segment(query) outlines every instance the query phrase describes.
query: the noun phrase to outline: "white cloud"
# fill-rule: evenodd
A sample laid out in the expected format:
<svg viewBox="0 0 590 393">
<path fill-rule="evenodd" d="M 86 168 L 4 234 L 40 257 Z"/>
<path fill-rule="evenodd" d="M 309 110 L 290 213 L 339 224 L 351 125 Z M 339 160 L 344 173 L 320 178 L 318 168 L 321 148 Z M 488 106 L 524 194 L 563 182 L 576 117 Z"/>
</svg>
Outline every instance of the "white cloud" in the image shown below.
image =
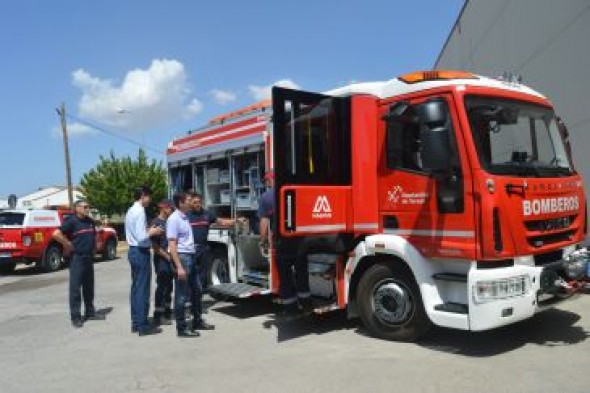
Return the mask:
<svg viewBox="0 0 590 393">
<path fill-rule="evenodd" d="M 84 124 L 76 122 L 67 124 L 68 137 L 73 138 L 88 135 L 92 135 L 97 134 L 97 130 L 94 129 Z M 61 126 L 55 126 L 52 130 L 52 136 L 56 138 L 62 138 L 63 132 Z"/>
<path fill-rule="evenodd" d="M 225 105 L 231 102 L 232 102 L 236 101 L 237 97 L 237 96 L 234 92 L 221 90 L 219 89 L 214 89 L 209 92 L 210 94 L 213 98 L 216 103 L 220 105 Z"/>
<path fill-rule="evenodd" d="M 262 100 L 271 98 L 271 90 L 273 86 L 286 87 L 284 88 L 298 89 L 300 88 L 296 83 L 289 79 L 283 79 L 277 81 L 270 85 L 265 86 L 249 85 L 248 88 L 252 97 L 257 100 Z"/>
<path fill-rule="evenodd" d="M 118 85 L 110 79 L 101 79 L 92 75 L 84 69 L 78 69 L 72 73 L 72 84 L 82 91 L 82 96 L 79 102 L 78 107 L 80 116 L 94 120 L 98 123 L 128 131 L 139 132 L 165 126 L 181 119 L 191 118 L 202 111 L 203 105 L 198 99 L 194 98 L 188 81 L 188 77 L 183 64 L 177 60 L 159 59 L 154 59 L 148 69 L 136 69 L 129 71 Z"/>
</svg>

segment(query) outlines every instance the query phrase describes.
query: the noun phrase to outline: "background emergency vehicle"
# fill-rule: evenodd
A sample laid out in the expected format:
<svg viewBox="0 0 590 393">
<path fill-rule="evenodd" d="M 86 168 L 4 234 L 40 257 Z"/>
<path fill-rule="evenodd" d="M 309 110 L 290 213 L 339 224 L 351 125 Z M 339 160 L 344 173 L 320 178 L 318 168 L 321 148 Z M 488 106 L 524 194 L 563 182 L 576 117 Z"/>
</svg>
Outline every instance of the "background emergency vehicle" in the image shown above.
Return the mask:
<svg viewBox="0 0 590 393">
<path fill-rule="evenodd" d="M 53 232 L 60 227 L 65 218 L 74 214 L 72 210 L 48 210 L 36 209 L 34 210 L 10 210 L 0 211 L 0 272 L 8 273 L 14 270 L 17 264 L 35 264 L 42 272 L 49 272 L 58 270 L 64 266 L 64 257 L 61 245 L 52 239 Z M 116 232 L 112 227 L 96 226 L 96 251 L 105 259 L 111 260 L 116 258 L 117 240 Z"/>
<path fill-rule="evenodd" d="M 521 321 L 580 290 L 587 263 L 587 251 L 579 246 L 587 233 L 586 202 L 581 176 L 575 170 L 566 140 L 567 130 L 558 120 L 547 97 L 519 83 L 488 78 L 461 71 L 428 71 L 407 74 L 388 81 L 355 84 L 320 94 L 274 87 L 271 99 L 211 120 L 207 125 L 171 142 L 166 153 L 172 191 L 194 189 L 204 194 L 205 205 L 221 216 L 245 216 L 251 220 L 247 227 L 217 228 L 210 231 L 211 260 L 209 274 L 212 295 L 238 298 L 278 293 L 277 260 L 302 255 L 307 258 L 316 313 L 345 308 L 351 317 L 359 316 L 370 333 L 381 338 L 409 341 L 417 339 L 433 325 L 478 332 Z M 273 240 L 269 259 L 261 253 L 258 242 L 256 209 L 263 186 L 261 177 L 268 168 L 274 168 L 277 210 L 273 224 Z"/>
</svg>

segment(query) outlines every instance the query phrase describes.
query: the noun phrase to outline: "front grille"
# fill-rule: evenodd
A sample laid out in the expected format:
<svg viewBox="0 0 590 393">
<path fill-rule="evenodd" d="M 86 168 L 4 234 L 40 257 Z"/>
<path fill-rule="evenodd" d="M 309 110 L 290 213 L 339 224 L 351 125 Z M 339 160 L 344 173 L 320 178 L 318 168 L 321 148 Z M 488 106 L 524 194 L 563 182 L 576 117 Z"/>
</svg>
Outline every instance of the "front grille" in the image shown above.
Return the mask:
<svg viewBox="0 0 590 393">
<path fill-rule="evenodd" d="M 563 252 L 562 248 L 557 250 L 537 255 L 534 255 L 535 266 L 541 266 L 555 262 L 561 260 L 563 257 Z"/>
<path fill-rule="evenodd" d="M 567 216 L 555 218 L 540 220 L 529 221 L 525 222 L 526 229 L 529 231 L 543 232 L 566 229 L 569 228 L 576 219 L 576 215 L 570 215 L 572 216 Z"/>
<path fill-rule="evenodd" d="M 530 245 L 536 248 L 542 247 L 550 244 L 570 241 L 574 235 L 575 231 L 571 230 L 562 233 L 534 236 L 527 238 Z"/>
</svg>

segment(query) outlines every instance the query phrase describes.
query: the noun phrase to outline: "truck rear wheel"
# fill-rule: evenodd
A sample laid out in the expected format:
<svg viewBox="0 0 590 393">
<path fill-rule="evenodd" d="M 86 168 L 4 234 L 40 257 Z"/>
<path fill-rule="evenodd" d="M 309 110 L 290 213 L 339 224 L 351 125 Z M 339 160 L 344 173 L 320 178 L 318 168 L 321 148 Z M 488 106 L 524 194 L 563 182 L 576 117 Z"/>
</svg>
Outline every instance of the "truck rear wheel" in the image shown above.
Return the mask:
<svg viewBox="0 0 590 393">
<path fill-rule="evenodd" d="M 230 282 L 229 265 L 227 254 L 219 250 L 214 250 L 209 253 L 209 259 L 207 262 L 208 267 L 207 276 L 207 281 L 209 286 L 213 286 Z M 211 297 L 217 300 L 226 300 L 227 297 L 213 292 L 209 292 Z"/>
<path fill-rule="evenodd" d="M 371 335 L 383 339 L 409 342 L 414 341 L 427 332 L 431 324 L 425 311 L 419 289 L 411 273 L 403 266 L 390 266 L 382 264 L 376 264 L 368 269 L 363 275 L 360 280 L 357 292 L 357 302 L 361 319 Z"/>
<path fill-rule="evenodd" d="M 59 270 L 63 265 L 63 257 L 62 250 L 57 245 L 53 244 L 48 247 L 43 256 L 41 261 L 40 268 L 41 272 L 51 272 Z"/>
<path fill-rule="evenodd" d="M 16 266 L 16 263 L 12 262 L 8 263 L 6 263 L 0 264 L 0 274 L 6 275 L 11 273 L 15 270 Z"/>
<path fill-rule="evenodd" d="M 105 260 L 112 260 L 116 259 L 117 255 L 117 244 L 115 240 L 111 239 L 109 239 L 105 244 L 102 254 L 102 258 Z"/>
</svg>

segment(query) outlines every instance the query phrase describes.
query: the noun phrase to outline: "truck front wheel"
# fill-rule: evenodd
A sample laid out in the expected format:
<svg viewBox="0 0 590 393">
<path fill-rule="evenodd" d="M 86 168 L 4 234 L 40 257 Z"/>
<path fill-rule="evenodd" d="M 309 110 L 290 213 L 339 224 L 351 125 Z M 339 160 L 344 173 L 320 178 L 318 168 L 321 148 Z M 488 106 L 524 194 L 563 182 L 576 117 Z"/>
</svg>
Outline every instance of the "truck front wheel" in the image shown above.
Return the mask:
<svg viewBox="0 0 590 393">
<path fill-rule="evenodd" d="M 40 270 L 43 272 L 51 272 L 59 270 L 63 265 L 63 257 L 62 250 L 58 246 L 54 244 L 49 246 L 45 252 L 42 258 L 40 266 Z"/>
<path fill-rule="evenodd" d="M 390 266 L 383 264 L 376 264 L 368 269 L 363 275 L 360 280 L 357 293 L 357 302 L 361 319 L 371 335 L 383 339 L 409 342 L 414 341 L 427 332 L 431 324 L 425 311 L 419 289 L 411 273 L 402 266 Z"/>
</svg>

